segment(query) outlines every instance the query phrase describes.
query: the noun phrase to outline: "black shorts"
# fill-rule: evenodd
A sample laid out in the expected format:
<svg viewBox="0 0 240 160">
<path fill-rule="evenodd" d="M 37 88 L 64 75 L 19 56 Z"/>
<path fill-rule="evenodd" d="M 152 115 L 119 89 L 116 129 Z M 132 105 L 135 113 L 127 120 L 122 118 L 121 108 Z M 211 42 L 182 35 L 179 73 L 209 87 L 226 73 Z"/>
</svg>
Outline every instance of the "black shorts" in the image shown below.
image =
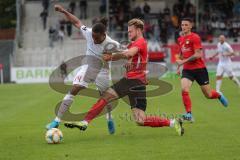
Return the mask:
<svg viewBox="0 0 240 160">
<path fill-rule="evenodd" d="M 200 68 L 202 69 L 197 69 L 189 70 L 183 69 L 182 74 L 182 78 L 186 78 L 192 81 L 192 83 L 195 79 L 200 86 L 209 84 L 209 79 L 208 72 L 206 68 Z"/>
<path fill-rule="evenodd" d="M 141 81 L 137 79 L 132 79 L 122 78 L 122 79 L 114 84 L 111 88 L 114 89 L 117 94 L 118 94 L 119 98 L 121 98 L 128 95 L 131 108 L 137 108 L 142 110 L 145 111 L 146 109 L 147 102 L 146 97 L 146 84 L 145 84 Z"/>
</svg>

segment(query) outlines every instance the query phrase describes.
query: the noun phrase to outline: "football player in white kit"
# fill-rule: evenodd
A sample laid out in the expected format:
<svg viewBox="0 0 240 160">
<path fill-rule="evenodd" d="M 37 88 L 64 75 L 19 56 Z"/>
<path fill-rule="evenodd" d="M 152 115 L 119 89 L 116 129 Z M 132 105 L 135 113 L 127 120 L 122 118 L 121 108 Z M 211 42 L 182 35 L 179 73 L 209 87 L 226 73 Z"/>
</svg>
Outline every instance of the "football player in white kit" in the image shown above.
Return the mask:
<svg viewBox="0 0 240 160">
<path fill-rule="evenodd" d="M 226 39 L 224 35 L 220 35 L 219 38 L 219 42 L 217 45 L 217 53 L 210 57 L 210 61 L 211 60 L 218 55 L 219 55 L 219 60 L 217 68 L 216 79 L 216 91 L 219 92 L 220 92 L 221 84 L 222 84 L 222 80 L 224 73 L 226 73 L 228 77 L 232 80 L 240 87 L 240 83 L 238 79 L 234 74 L 232 67 L 231 55 L 232 56 L 236 55 L 235 54 L 232 48 L 226 41 Z"/>
<path fill-rule="evenodd" d="M 87 88 L 89 83 L 95 82 L 96 85 L 99 91 L 102 92 L 109 88 L 110 83 L 109 68 L 109 64 L 108 63 L 103 66 L 102 54 L 105 52 L 105 46 L 111 43 L 119 48 L 120 44 L 109 37 L 106 33 L 107 20 L 102 18 L 99 22 L 95 23 L 91 29 L 83 25 L 79 19 L 70 13 L 65 10 L 61 5 L 55 5 L 55 10 L 59 12 L 64 14 L 68 20 L 70 20 L 75 27 L 79 28 L 87 42 L 87 50 L 86 55 L 86 64 L 82 65 L 79 70 L 73 81 L 73 86 L 69 93 L 65 95 L 62 101 L 56 117 L 53 121 L 46 126 L 46 129 L 58 128 L 62 117 L 65 112 L 69 109 L 72 103 L 74 98 L 80 90 Z M 109 133 L 112 134 L 115 132 L 114 124 L 111 115 L 110 110 L 107 114 L 108 125 Z"/>
</svg>

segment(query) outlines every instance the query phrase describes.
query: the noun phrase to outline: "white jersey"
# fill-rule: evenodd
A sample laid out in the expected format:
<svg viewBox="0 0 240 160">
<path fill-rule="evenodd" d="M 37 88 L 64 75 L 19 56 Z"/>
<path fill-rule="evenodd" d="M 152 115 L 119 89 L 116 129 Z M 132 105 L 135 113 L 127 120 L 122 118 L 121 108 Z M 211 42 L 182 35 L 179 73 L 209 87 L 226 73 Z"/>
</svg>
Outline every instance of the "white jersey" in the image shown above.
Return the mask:
<svg viewBox="0 0 240 160">
<path fill-rule="evenodd" d="M 81 28 L 80 29 L 83 35 L 87 41 L 87 48 L 86 55 L 93 55 L 98 57 L 101 58 L 104 51 L 108 44 L 111 44 L 109 43 L 116 45 L 117 48 L 120 48 L 120 44 L 116 41 L 112 39 L 107 35 L 106 36 L 105 40 L 100 44 L 95 44 L 93 39 L 92 36 L 92 28 L 89 28 L 85 26 L 81 26 Z"/>
<path fill-rule="evenodd" d="M 87 48 L 86 55 L 92 55 L 87 58 L 87 60 L 86 64 L 85 64 L 80 67 L 78 72 L 74 78 L 73 83 L 74 85 L 78 85 L 83 86 L 87 88 L 89 83 L 95 82 L 95 83 L 97 87 L 100 92 L 103 92 L 110 87 L 110 78 L 109 67 L 109 63 L 105 63 L 104 67 L 103 65 L 102 67 L 102 55 L 104 51 L 108 48 L 108 49 L 114 46 L 116 47 L 116 51 L 119 47 L 120 49 L 120 44 L 116 41 L 112 40 L 109 36 L 106 35 L 106 37 L 104 41 L 100 44 L 95 44 L 93 39 L 92 36 L 92 29 L 85 26 L 81 26 L 80 30 L 87 41 Z M 98 59 L 96 59 L 91 56 L 94 56 Z M 110 47 L 107 45 L 111 44 Z"/>
<path fill-rule="evenodd" d="M 223 55 L 229 52 L 232 53 L 233 51 L 232 47 L 226 42 L 225 42 L 222 44 L 219 42 L 217 46 L 217 51 L 219 55 L 219 64 L 223 65 L 226 64 L 230 64 L 231 62 L 231 57 Z"/>
</svg>

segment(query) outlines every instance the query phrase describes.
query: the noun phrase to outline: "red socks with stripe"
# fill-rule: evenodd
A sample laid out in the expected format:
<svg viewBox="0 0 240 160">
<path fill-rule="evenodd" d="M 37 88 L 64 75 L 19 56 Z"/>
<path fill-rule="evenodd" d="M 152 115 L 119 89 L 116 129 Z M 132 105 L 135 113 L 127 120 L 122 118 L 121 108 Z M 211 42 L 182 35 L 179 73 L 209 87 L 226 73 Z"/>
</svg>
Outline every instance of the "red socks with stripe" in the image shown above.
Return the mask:
<svg viewBox="0 0 240 160">
<path fill-rule="evenodd" d="M 144 121 L 144 126 L 157 127 L 171 126 L 170 125 L 170 120 L 166 119 L 163 119 L 157 116 L 146 116 L 145 120 Z"/>
<path fill-rule="evenodd" d="M 84 119 L 84 120 L 88 122 L 88 123 L 101 113 L 101 112 L 106 105 L 107 105 L 107 101 L 104 99 L 102 98 L 98 100 L 96 104 L 93 105 L 93 106 L 88 112 Z"/>
<path fill-rule="evenodd" d="M 216 99 L 220 97 L 221 95 L 217 92 L 214 90 L 212 90 L 211 93 L 211 97 L 209 98 L 214 99 Z"/>
<path fill-rule="evenodd" d="M 182 92 L 182 100 L 185 107 L 185 109 L 187 113 L 191 112 L 192 104 L 191 105 L 191 100 L 189 94 L 189 92 L 183 91 Z"/>
</svg>

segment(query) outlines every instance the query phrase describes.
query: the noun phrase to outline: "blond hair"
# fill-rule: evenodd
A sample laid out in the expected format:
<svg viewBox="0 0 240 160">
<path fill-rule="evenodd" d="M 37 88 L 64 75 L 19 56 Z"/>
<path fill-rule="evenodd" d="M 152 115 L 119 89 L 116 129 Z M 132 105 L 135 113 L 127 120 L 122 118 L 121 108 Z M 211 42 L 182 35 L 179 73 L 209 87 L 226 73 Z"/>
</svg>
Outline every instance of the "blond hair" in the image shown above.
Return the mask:
<svg viewBox="0 0 240 160">
<path fill-rule="evenodd" d="M 144 28 L 144 22 L 141 20 L 137 18 L 133 18 L 135 19 L 131 19 L 128 23 L 128 26 L 132 26 L 132 25 L 136 27 L 136 28 L 140 28 L 142 31 Z"/>
</svg>

